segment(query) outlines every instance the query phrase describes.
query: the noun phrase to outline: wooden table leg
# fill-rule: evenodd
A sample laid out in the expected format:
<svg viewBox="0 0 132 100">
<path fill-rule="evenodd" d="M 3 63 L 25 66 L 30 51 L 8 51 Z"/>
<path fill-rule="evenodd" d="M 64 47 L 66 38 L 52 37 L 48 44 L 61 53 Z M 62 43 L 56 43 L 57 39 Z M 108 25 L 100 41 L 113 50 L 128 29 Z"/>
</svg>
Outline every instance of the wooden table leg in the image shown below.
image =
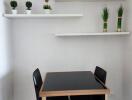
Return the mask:
<svg viewBox="0 0 132 100">
<path fill-rule="evenodd" d="M 46 97 L 42 97 L 42 100 L 46 100 Z"/>
<path fill-rule="evenodd" d="M 105 94 L 105 100 L 108 100 L 108 94 Z"/>
</svg>

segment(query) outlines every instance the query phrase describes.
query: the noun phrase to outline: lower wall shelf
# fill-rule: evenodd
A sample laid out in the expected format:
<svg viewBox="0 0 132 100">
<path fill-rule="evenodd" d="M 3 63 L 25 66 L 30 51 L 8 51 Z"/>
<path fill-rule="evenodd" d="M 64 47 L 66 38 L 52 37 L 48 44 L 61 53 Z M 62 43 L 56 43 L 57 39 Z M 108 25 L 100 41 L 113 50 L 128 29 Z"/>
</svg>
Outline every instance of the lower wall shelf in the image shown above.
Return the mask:
<svg viewBox="0 0 132 100">
<path fill-rule="evenodd" d="M 71 17 L 75 18 L 78 18 L 83 16 L 83 14 L 3 14 L 4 17 L 9 18 L 73 18 Z"/>
<path fill-rule="evenodd" d="M 69 36 L 102 36 L 115 35 L 129 35 L 131 33 L 129 32 L 103 32 L 101 33 L 69 33 L 55 34 L 55 35 L 60 37 Z"/>
</svg>

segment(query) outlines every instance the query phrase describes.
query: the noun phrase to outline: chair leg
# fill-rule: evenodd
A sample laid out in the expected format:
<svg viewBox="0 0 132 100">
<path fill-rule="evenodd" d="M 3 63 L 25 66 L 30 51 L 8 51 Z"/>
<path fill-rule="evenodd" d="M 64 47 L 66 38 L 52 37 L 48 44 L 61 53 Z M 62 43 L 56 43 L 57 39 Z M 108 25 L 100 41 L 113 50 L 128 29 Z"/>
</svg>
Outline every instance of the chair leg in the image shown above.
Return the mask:
<svg viewBox="0 0 132 100">
<path fill-rule="evenodd" d="M 105 100 L 108 100 L 108 94 L 105 94 Z"/>
<path fill-rule="evenodd" d="M 68 100 L 71 100 L 70 96 L 68 96 Z"/>
<path fill-rule="evenodd" d="M 42 100 L 46 100 L 46 97 L 42 97 Z"/>
</svg>

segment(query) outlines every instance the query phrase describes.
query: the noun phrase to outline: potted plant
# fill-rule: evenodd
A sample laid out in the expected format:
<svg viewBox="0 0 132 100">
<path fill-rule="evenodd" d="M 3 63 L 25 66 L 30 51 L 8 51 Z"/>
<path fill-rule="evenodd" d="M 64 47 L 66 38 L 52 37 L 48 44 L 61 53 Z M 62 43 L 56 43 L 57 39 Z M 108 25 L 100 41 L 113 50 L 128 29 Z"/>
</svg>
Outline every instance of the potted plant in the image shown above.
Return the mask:
<svg viewBox="0 0 132 100">
<path fill-rule="evenodd" d="M 31 12 L 32 2 L 31 1 L 27 1 L 25 5 L 26 5 L 27 9 L 26 10 L 26 14 L 31 14 Z"/>
<path fill-rule="evenodd" d="M 43 7 L 46 14 L 47 14 L 51 13 L 51 9 L 52 10 L 50 5 L 46 4 L 48 5 L 44 5 L 44 7 Z"/>
<path fill-rule="evenodd" d="M 103 10 L 102 18 L 103 20 L 103 32 L 107 32 L 108 24 L 109 13 L 107 8 L 106 6 Z"/>
<path fill-rule="evenodd" d="M 16 9 L 17 5 L 17 1 L 13 0 L 11 2 L 10 0 L 10 5 L 12 8 L 12 14 L 17 14 L 17 10 Z"/>
<path fill-rule="evenodd" d="M 124 10 L 122 4 L 118 10 L 118 17 L 117 28 L 117 32 L 121 32 L 122 25 L 122 21 L 123 11 Z"/>
<path fill-rule="evenodd" d="M 48 4 L 49 0 L 45 0 L 45 3 L 43 7 L 45 13 L 47 14 L 51 13 L 52 8 L 50 8 L 52 7 Z"/>
</svg>

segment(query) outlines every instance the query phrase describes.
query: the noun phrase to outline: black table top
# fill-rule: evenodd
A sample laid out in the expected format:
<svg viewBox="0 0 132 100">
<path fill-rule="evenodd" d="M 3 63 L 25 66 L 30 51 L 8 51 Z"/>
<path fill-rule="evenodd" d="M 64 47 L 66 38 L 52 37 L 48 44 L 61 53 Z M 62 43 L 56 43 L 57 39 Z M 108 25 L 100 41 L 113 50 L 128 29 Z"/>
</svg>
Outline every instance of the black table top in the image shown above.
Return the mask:
<svg viewBox="0 0 132 100">
<path fill-rule="evenodd" d="M 57 72 L 47 73 L 44 83 L 42 90 L 45 91 L 57 91 L 72 90 L 85 90 L 100 89 L 105 89 L 105 87 L 98 81 L 96 79 L 93 73 L 89 71 L 80 71 L 76 72 Z"/>
</svg>

